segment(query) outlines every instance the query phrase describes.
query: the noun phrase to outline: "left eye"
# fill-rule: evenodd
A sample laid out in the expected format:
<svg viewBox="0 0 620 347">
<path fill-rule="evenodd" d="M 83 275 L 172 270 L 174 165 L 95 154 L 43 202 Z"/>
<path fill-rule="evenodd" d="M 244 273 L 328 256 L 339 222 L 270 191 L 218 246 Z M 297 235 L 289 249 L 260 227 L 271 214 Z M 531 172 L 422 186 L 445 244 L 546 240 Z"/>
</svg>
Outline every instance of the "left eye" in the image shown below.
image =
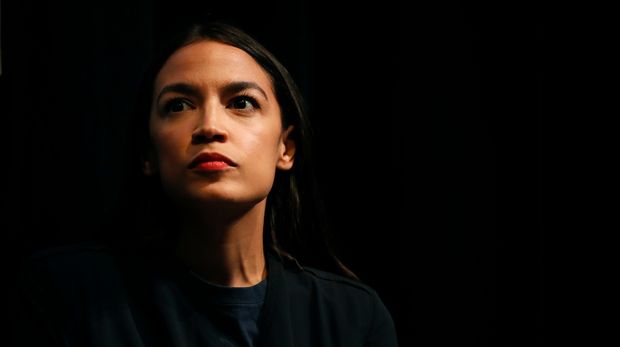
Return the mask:
<svg viewBox="0 0 620 347">
<path fill-rule="evenodd" d="M 236 98 L 230 103 L 229 107 L 236 109 L 247 110 L 255 108 L 258 108 L 258 104 L 256 101 L 249 97 L 238 97 L 240 98 Z"/>
<path fill-rule="evenodd" d="M 169 114 L 170 113 L 178 113 L 182 112 L 187 111 L 193 108 L 193 106 L 186 100 L 180 98 L 176 98 L 171 100 L 164 105 L 164 109 L 165 113 Z"/>
</svg>

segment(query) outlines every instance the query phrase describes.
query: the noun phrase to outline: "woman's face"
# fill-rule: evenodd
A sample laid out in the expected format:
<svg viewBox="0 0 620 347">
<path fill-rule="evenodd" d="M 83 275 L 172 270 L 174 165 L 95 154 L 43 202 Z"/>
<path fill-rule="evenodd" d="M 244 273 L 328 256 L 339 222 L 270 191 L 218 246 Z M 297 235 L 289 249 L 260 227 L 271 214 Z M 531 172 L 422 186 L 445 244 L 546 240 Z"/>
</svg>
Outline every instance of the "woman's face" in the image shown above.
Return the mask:
<svg viewBox="0 0 620 347">
<path fill-rule="evenodd" d="M 181 48 L 169 57 L 156 77 L 149 125 L 152 144 L 152 151 L 144 171 L 147 175 L 159 172 L 164 190 L 171 198 L 181 204 L 212 203 L 255 204 L 265 200 L 273 184 L 276 169 L 287 170 L 292 168 L 295 144 L 289 137 L 292 127 L 283 130 L 280 111 L 269 76 L 255 60 L 243 50 L 214 41 L 200 41 Z"/>
</svg>

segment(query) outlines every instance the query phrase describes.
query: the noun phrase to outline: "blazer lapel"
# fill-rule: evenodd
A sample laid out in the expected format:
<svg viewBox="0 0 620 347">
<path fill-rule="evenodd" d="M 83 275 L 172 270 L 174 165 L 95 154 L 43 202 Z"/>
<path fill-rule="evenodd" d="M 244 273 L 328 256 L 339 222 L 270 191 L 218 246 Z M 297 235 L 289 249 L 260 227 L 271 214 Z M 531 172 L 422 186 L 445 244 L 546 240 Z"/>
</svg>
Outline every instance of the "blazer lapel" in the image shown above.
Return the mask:
<svg viewBox="0 0 620 347">
<path fill-rule="evenodd" d="M 295 347 L 289 309 L 291 302 L 290 294 L 287 287 L 283 265 L 278 255 L 266 252 L 267 256 L 268 272 L 268 279 L 266 295 L 264 304 L 259 321 L 259 332 L 258 347 Z"/>
</svg>

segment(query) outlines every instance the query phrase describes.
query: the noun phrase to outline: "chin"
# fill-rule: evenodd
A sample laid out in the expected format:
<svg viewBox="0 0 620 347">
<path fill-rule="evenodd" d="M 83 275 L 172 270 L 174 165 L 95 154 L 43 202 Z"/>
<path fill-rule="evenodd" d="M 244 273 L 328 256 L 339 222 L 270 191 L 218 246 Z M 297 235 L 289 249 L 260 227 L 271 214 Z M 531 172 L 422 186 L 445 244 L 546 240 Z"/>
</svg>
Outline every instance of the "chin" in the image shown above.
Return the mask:
<svg viewBox="0 0 620 347">
<path fill-rule="evenodd" d="M 232 204 L 237 204 L 241 205 L 254 204 L 258 203 L 266 198 L 267 194 L 249 194 L 246 192 L 241 192 L 231 189 L 212 189 L 216 187 L 208 187 L 210 188 L 197 190 L 189 193 L 188 198 L 195 203 L 210 204 L 221 204 L 225 205 Z"/>
</svg>

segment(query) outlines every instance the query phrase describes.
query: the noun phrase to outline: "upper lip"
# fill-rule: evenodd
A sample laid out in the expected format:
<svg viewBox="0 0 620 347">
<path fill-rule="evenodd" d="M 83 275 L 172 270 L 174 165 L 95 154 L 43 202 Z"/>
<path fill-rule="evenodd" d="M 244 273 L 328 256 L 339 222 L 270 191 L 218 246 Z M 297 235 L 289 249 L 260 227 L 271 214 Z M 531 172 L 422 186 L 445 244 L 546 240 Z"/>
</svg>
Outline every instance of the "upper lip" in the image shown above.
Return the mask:
<svg viewBox="0 0 620 347">
<path fill-rule="evenodd" d="M 202 152 L 193 159 L 188 166 L 189 169 L 191 169 L 203 162 L 217 161 L 221 161 L 226 163 L 231 166 L 237 166 L 237 164 L 229 158 L 220 153 L 214 152 Z"/>
</svg>

